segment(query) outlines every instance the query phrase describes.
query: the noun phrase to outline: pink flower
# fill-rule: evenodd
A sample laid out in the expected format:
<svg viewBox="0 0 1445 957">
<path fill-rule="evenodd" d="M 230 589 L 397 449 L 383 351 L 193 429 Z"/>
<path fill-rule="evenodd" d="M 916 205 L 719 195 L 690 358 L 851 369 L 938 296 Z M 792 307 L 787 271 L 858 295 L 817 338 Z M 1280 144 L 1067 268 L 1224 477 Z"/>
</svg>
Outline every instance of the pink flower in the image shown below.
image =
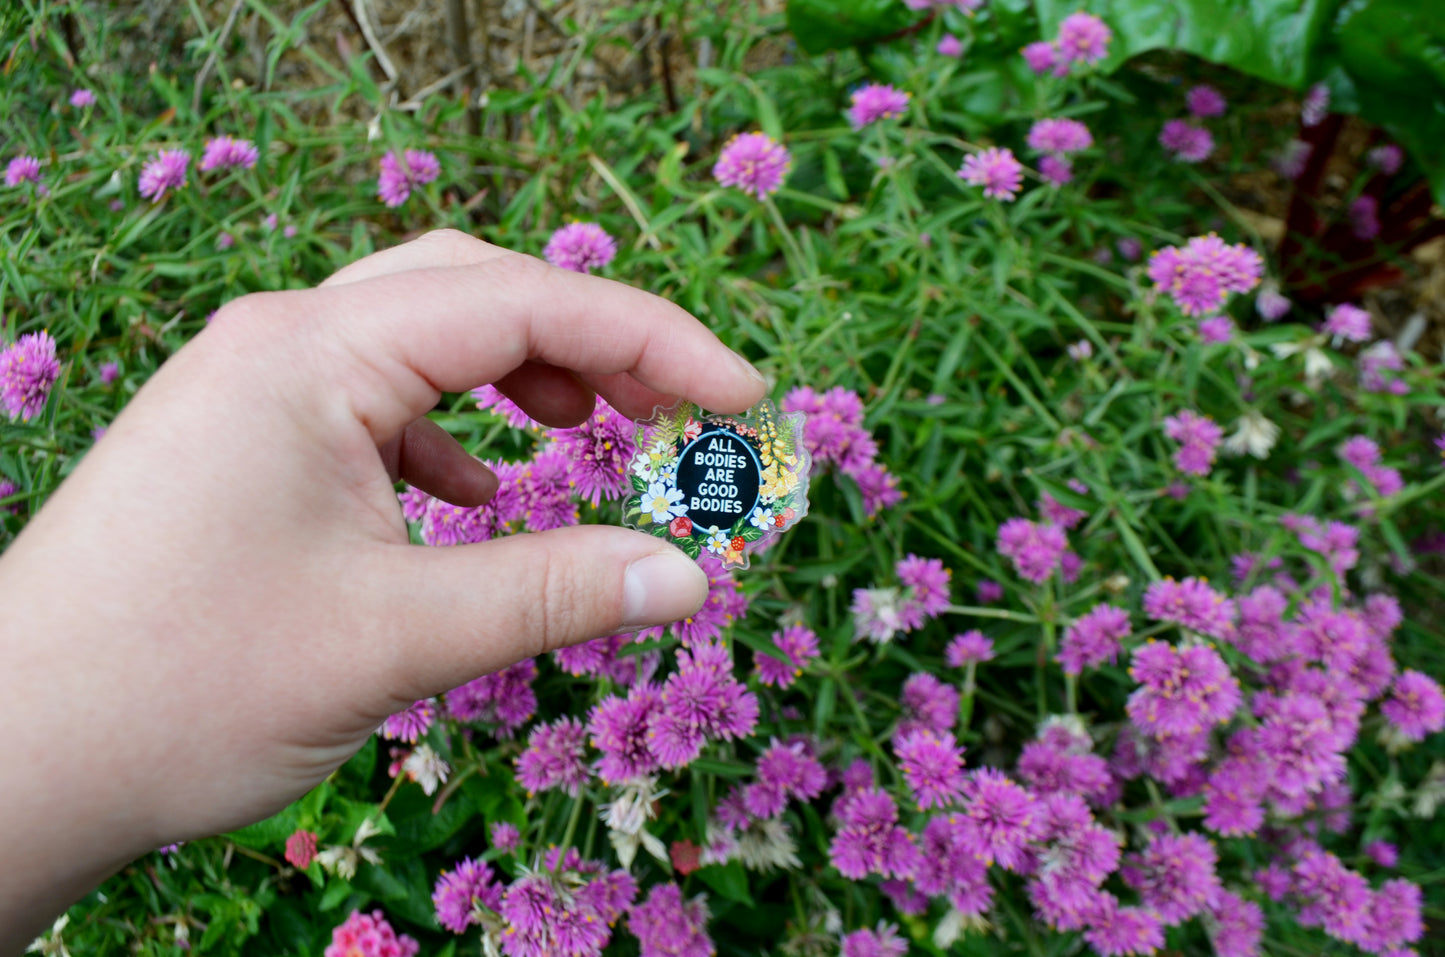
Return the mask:
<svg viewBox="0 0 1445 957">
<path fill-rule="evenodd" d="M 1390 698 L 1380 706 L 1381 713 L 1407 740 L 1420 742 L 1429 734 L 1445 729 L 1445 695 L 1436 681 L 1419 671 L 1405 670 L 1395 680 Z"/>
<path fill-rule="evenodd" d="M 1015 199 L 1022 182 L 1023 167 L 1008 148 L 992 147 L 966 156 L 958 176 L 971 185 L 984 187 L 984 193 L 986 197 L 1009 201 Z"/>
<path fill-rule="evenodd" d="M 498 909 L 501 903 L 503 888 L 489 864 L 464 857 L 452 870 L 442 872 L 435 883 L 432 899 L 438 922 L 441 926 L 455 934 L 464 934 L 469 926 L 478 923 L 475 911 L 478 904 L 492 910 Z"/>
<path fill-rule="evenodd" d="M 1313 151 L 1313 145 L 1301 140 L 1293 139 L 1288 141 L 1271 162 L 1272 167 L 1282 176 L 1291 180 L 1297 179 L 1305 170 Z"/>
<path fill-rule="evenodd" d="M 677 885 L 669 881 L 654 886 L 644 902 L 633 906 L 627 921 L 628 930 L 640 941 L 641 957 L 713 957 L 716 951 L 706 931 L 708 913 L 704 898 L 699 896 L 685 902 Z"/>
<path fill-rule="evenodd" d="M 778 191 L 792 164 L 789 151 L 762 132 L 734 135 L 724 147 L 713 169 L 713 175 L 722 186 L 734 186 L 759 200 Z"/>
<path fill-rule="evenodd" d="M 993 641 L 978 630 L 970 630 L 953 638 L 946 647 L 944 656 L 946 665 L 951 668 L 959 668 L 992 660 L 995 654 Z"/>
<path fill-rule="evenodd" d="M 1387 176 L 1393 175 L 1398 172 L 1402 165 L 1404 156 L 1401 148 L 1394 144 L 1387 144 L 1371 149 L 1366 155 L 1366 162 L 1383 174 Z"/>
<path fill-rule="evenodd" d="M 378 196 L 387 207 L 395 208 L 404 204 L 414 190 L 437 179 L 440 173 L 440 165 L 436 155 L 426 150 L 407 149 L 400 156 L 394 150 L 386 152 L 380 162 L 380 173 L 378 181 Z"/>
<path fill-rule="evenodd" d="M 574 272 L 587 273 L 605 266 L 615 258 L 617 250 L 615 240 L 596 223 L 576 222 L 561 227 L 554 232 L 545 246 L 543 255 L 548 263 Z"/>
<path fill-rule="evenodd" d="M 1380 226 L 1378 215 L 1378 201 L 1374 196 L 1362 195 L 1354 200 L 1350 205 L 1348 211 L 1352 230 L 1357 238 L 1367 241 L 1375 239 L 1379 234 Z"/>
<path fill-rule="evenodd" d="M 1143 607 L 1146 615 L 1155 620 L 1173 622 L 1193 631 L 1216 638 L 1227 639 L 1232 637 L 1236 610 L 1235 603 L 1210 587 L 1206 580 L 1190 577 L 1179 582 L 1169 578 L 1151 583 L 1144 596 Z"/>
<path fill-rule="evenodd" d="M 70 97 L 69 102 L 72 107 L 79 109 L 95 105 L 96 97 L 90 89 L 82 88 L 74 91 Z"/>
<path fill-rule="evenodd" d="M 851 932 L 843 938 L 841 946 L 841 957 L 904 957 L 908 949 L 907 939 L 899 936 L 897 925 L 885 923 L 880 921 L 876 930 L 863 929 Z"/>
<path fill-rule="evenodd" d="M 167 191 L 185 187 L 187 180 L 187 172 L 190 156 L 186 149 L 162 150 L 144 165 L 139 180 L 139 191 L 142 196 L 154 202 L 158 202 L 166 196 Z"/>
<path fill-rule="evenodd" d="M 530 795 L 555 788 L 573 797 L 577 796 L 590 777 L 584 762 L 586 727 L 579 721 L 569 716 L 563 716 L 554 722 L 540 724 L 534 727 L 529 736 L 527 749 L 516 758 L 517 780 Z"/>
<path fill-rule="evenodd" d="M 1051 153 L 1063 155 L 1087 149 L 1093 145 L 1093 138 L 1086 125 L 1076 120 L 1064 118 L 1038 120 L 1032 126 L 1027 137 L 1027 143 L 1032 151 L 1042 153 Z"/>
<path fill-rule="evenodd" d="M 1183 473 L 1203 476 L 1209 474 L 1216 455 L 1216 451 L 1223 438 L 1223 429 L 1209 418 L 1186 409 L 1163 420 L 1167 437 L 1181 444 L 1174 454 L 1174 463 Z"/>
<path fill-rule="evenodd" d="M 315 858 L 317 851 L 317 836 L 314 832 L 298 829 L 288 837 L 285 847 L 285 860 L 297 869 L 305 870 Z"/>
<path fill-rule="evenodd" d="M 1067 673 L 1077 675 L 1085 669 L 1116 662 L 1124 640 L 1130 635 L 1131 629 L 1127 611 L 1100 602 L 1066 628 L 1056 659 Z"/>
<path fill-rule="evenodd" d="M 208 172 L 212 170 L 236 168 L 250 169 L 255 166 L 259 158 L 259 152 L 255 144 L 248 140 L 235 138 L 228 136 L 220 136 L 207 141 L 198 169 L 202 172 Z"/>
<path fill-rule="evenodd" d="M 936 52 L 940 55 L 952 58 L 958 58 L 962 56 L 963 50 L 963 46 L 959 38 L 951 34 L 944 34 L 936 46 Z"/>
<path fill-rule="evenodd" d="M 1223 115 L 1227 107 L 1227 102 L 1221 93 L 1213 87 L 1208 85 L 1198 85 L 1187 91 L 1185 99 L 1188 110 L 1196 117 L 1205 118 Z"/>
<path fill-rule="evenodd" d="M 415 957 L 419 950 L 419 942 L 407 935 L 397 935 L 380 909 L 366 915 L 357 910 L 333 930 L 332 943 L 324 950 L 324 957 Z"/>
<path fill-rule="evenodd" d="M 760 681 L 764 684 L 781 688 L 789 688 L 801 674 L 804 667 L 819 655 L 818 639 L 813 631 L 801 625 L 793 625 L 773 634 L 772 639 L 775 647 L 786 656 L 786 662 L 766 654 L 754 654 L 754 664 Z"/>
<path fill-rule="evenodd" d="M 1067 547 L 1067 537 L 1064 530 L 1050 523 L 1035 523 L 1022 518 L 1012 518 L 1003 523 L 998 530 L 996 547 L 1001 555 L 1012 560 L 1018 575 L 1036 584 L 1042 584 L 1052 575 Z"/>
<path fill-rule="evenodd" d="M 60 364 L 56 356 L 57 344 L 47 331 L 22 335 L 17 342 L 0 351 L 0 408 L 4 409 L 11 421 L 28 421 L 40 414 L 60 373 Z"/>
<path fill-rule="evenodd" d="M 955 803 L 963 787 L 963 748 L 958 746 L 952 735 L 938 735 L 926 729 L 910 733 L 894 743 L 894 748 L 900 770 L 920 809 L 925 810 L 932 807 L 943 808 Z"/>
<path fill-rule="evenodd" d="M 14 188 L 25 182 L 38 183 L 40 174 L 40 162 L 36 157 L 25 155 L 14 157 L 7 165 L 4 182 L 7 187 Z"/>
<path fill-rule="evenodd" d="M 899 117 L 906 112 L 909 101 L 909 94 L 886 84 L 870 83 L 854 91 L 851 96 L 851 105 L 848 111 L 849 122 L 856 131 L 881 119 Z"/>
<path fill-rule="evenodd" d="M 1141 684 L 1130 696 L 1126 709 L 1133 724 L 1146 734 L 1156 738 L 1192 735 L 1229 719 L 1242 702 L 1240 686 L 1216 650 L 1206 645 L 1190 645 L 1177 649 L 1168 643 L 1151 640 L 1134 651 L 1129 675 Z"/>
<path fill-rule="evenodd" d="M 1203 315 L 1216 311 L 1223 305 L 1229 293 L 1246 293 L 1258 285 L 1263 273 L 1263 261 L 1257 253 L 1242 244 L 1228 245 L 1213 233 L 1191 238 L 1184 247 L 1165 247 L 1152 253 L 1148 266 L 1148 275 L 1160 290 L 1168 293 L 1186 315 Z"/>
<path fill-rule="evenodd" d="M 414 745 L 420 737 L 425 734 L 436 718 L 436 708 L 432 698 L 418 701 L 402 711 L 387 718 L 380 729 L 382 737 L 388 740 L 400 740 Z"/>
<path fill-rule="evenodd" d="M 1350 303 L 1343 303 L 1333 307 L 1327 315 L 1325 322 L 1321 327 L 1321 332 L 1334 338 L 1336 346 L 1342 340 L 1356 343 L 1367 341 L 1371 334 L 1371 317 L 1367 311 Z"/>
<path fill-rule="evenodd" d="M 1301 119 L 1302 125 L 1308 128 L 1316 126 L 1324 119 L 1330 109 L 1331 95 L 1329 88 L 1322 82 L 1313 85 L 1307 92 L 1302 104 Z"/>
<path fill-rule="evenodd" d="M 1063 63 L 1097 63 L 1105 57 L 1112 34 L 1110 28 L 1096 16 L 1081 11 L 1070 15 L 1061 22 L 1057 42 L 1058 54 Z"/>
<path fill-rule="evenodd" d="M 1223 344 L 1228 342 L 1233 338 L 1235 327 L 1232 319 L 1226 316 L 1214 316 L 1204 319 L 1199 323 L 1198 330 L 1201 340 L 1210 344 Z"/>
<path fill-rule="evenodd" d="M 1214 148 L 1213 138 L 1208 130 L 1181 119 L 1175 119 L 1166 122 L 1159 136 L 1159 143 L 1173 155 L 1174 159 L 1181 162 L 1196 163 L 1208 158 Z"/>
<path fill-rule="evenodd" d="M 1052 154 L 1041 158 L 1038 165 L 1038 169 L 1040 177 L 1051 184 L 1057 186 L 1062 186 L 1072 181 L 1073 177 L 1072 165 L 1069 160 Z"/>
<path fill-rule="evenodd" d="M 1053 43 L 1045 41 L 1037 41 L 1024 47 L 1021 52 L 1030 70 L 1037 75 L 1042 75 L 1054 69 L 1059 62 L 1057 51 Z"/>
</svg>

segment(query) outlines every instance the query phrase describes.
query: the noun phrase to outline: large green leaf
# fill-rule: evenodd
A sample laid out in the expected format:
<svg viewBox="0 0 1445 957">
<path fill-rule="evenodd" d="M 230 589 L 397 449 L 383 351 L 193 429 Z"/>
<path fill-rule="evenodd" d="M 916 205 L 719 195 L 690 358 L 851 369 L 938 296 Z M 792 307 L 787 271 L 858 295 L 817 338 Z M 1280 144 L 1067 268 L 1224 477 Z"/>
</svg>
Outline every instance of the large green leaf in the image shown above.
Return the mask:
<svg viewBox="0 0 1445 957">
<path fill-rule="evenodd" d="M 1170 3 L 1144 0 L 1034 0 L 1044 37 L 1055 36 L 1061 20 L 1081 8 L 1102 18 L 1115 33 L 1105 70 L 1110 70 L 1136 54 L 1155 49 L 1182 50 L 1280 84 L 1299 89 L 1320 73 L 1317 58 L 1339 0 L 1176 0 Z"/>
<path fill-rule="evenodd" d="M 902 30 L 919 19 L 918 13 L 909 9 L 901 0 L 789 0 L 786 11 L 788 27 L 803 50 L 812 54 L 874 41 Z"/>
</svg>

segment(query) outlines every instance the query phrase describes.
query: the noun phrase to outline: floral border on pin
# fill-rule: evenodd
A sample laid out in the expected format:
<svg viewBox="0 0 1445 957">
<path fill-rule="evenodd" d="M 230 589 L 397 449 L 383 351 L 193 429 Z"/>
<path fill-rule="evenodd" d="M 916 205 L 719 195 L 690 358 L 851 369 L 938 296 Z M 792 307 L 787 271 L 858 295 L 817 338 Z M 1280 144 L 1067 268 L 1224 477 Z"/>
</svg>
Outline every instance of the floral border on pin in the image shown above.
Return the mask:
<svg viewBox="0 0 1445 957">
<path fill-rule="evenodd" d="M 691 404 L 657 412 L 650 421 L 639 424 L 638 451 L 628 467 L 633 494 L 625 504 L 627 523 L 656 537 L 668 539 L 695 560 L 706 552 L 714 555 L 728 568 L 747 568 L 750 556 L 807 515 L 807 490 L 811 459 L 803 443 L 804 413 L 780 414 L 770 400 L 765 400 L 743 416 L 706 415 Z M 710 428 L 721 428 L 751 445 L 761 465 L 758 502 L 750 514 L 741 515 L 730 528 L 698 527 L 687 514 L 684 492 L 676 486 L 680 457 L 688 445 Z"/>
</svg>

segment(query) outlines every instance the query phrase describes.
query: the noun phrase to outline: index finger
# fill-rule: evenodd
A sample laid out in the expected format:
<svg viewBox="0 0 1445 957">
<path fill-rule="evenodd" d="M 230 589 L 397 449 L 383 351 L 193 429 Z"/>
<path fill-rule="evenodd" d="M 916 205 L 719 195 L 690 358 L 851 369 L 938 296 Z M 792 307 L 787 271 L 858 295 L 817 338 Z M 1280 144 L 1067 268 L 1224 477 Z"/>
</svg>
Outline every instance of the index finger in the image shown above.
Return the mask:
<svg viewBox="0 0 1445 957">
<path fill-rule="evenodd" d="M 487 260 L 463 265 L 411 269 L 305 292 L 303 334 L 318 338 L 316 354 L 326 357 L 321 377 L 348 396 L 354 413 L 380 443 L 397 435 L 405 425 L 432 408 L 441 392 L 460 392 L 501 378 L 531 358 L 588 376 L 629 376 L 646 388 L 721 412 L 741 412 L 761 399 L 766 389 L 761 374 L 682 308 L 659 297 L 610 280 L 555 268 L 526 255 L 506 253 Z"/>
</svg>

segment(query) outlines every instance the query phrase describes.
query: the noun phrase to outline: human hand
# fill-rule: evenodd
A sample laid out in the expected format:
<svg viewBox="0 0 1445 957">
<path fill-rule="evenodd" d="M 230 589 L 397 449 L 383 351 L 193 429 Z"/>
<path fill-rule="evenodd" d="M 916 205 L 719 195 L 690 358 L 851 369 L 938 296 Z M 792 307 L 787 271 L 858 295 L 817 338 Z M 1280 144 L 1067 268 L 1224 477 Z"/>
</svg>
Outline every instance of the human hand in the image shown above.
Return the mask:
<svg viewBox="0 0 1445 957">
<path fill-rule="evenodd" d="M 10 803 L 0 825 L 0 946 L 22 944 L 71 900 L 131 858 L 167 842 L 225 831 L 274 813 L 320 781 L 353 753 L 389 714 L 527 656 L 620 630 L 676 620 L 696 611 L 706 596 L 705 575 L 680 551 L 643 533 L 603 526 L 573 528 L 445 549 L 411 547 L 392 486 L 396 475 L 454 504 L 479 505 L 496 489 L 496 478 L 425 416 L 441 394 L 493 382 L 544 424 L 575 425 L 592 412 L 594 389 L 625 414 L 643 416 L 681 396 L 718 411 L 742 411 L 764 395 L 762 378 L 679 307 L 617 283 L 569 272 L 445 230 L 347 266 L 316 290 L 249 295 L 224 307 L 208 329 L 162 367 L 0 560 L 0 592 L 7 610 L 0 628 L 0 714 L 7 718 L 0 748 Z"/>
</svg>

